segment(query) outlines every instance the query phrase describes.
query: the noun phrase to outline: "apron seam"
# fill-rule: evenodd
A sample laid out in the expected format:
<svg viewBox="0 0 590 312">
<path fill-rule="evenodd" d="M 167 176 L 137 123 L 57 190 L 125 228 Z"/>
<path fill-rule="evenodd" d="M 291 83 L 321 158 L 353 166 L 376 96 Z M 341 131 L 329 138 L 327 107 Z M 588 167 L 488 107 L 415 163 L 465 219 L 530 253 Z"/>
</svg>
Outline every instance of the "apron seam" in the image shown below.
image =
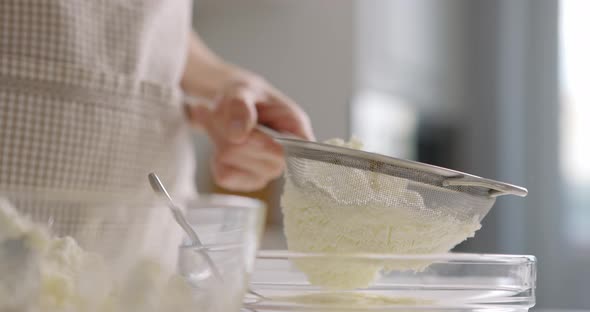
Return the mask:
<svg viewBox="0 0 590 312">
<path fill-rule="evenodd" d="M 0 77 L 5 77 L 6 79 L 45 83 L 51 84 L 55 86 L 63 86 L 80 88 L 87 91 L 115 93 L 120 95 L 135 96 L 139 96 L 148 100 L 158 101 L 181 96 L 180 87 L 143 79 L 118 73 L 109 73 L 104 71 L 92 70 L 58 61 L 31 59 L 27 57 L 8 55 L 4 54 L 0 56 Z"/>
<path fill-rule="evenodd" d="M 107 90 L 95 90 L 91 88 L 85 88 L 78 86 L 72 86 L 60 83 L 31 79 L 17 79 L 10 77 L 0 75 L 0 91 L 7 92 L 21 92 L 28 95 L 45 97 L 86 105 L 95 105 L 123 112 L 148 114 L 147 109 L 151 110 L 155 110 L 159 113 L 166 112 L 175 112 L 178 114 L 183 114 L 182 105 L 178 105 L 181 101 L 180 97 L 156 98 L 146 96 L 142 94 L 115 94 L 107 92 Z M 118 105 L 121 103 L 132 103 L 135 105 Z"/>
</svg>

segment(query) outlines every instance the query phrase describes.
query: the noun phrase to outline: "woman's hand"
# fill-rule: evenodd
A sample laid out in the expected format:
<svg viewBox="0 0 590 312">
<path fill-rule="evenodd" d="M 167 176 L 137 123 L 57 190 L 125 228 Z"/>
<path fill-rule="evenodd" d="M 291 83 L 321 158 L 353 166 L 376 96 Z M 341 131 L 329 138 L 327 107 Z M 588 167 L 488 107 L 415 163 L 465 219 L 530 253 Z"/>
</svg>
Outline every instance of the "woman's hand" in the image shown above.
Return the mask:
<svg viewBox="0 0 590 312">
<path fill-rule="evenodd" d="M 214 144 L 215 149 L 211 164 L 214 180 L 222 187 L 235 191 L 253 191 L 264 187 L 267 183 L 281 174 L 284 167 L 284 156 L 282 147 L 270 137 L 255 129 L 255 124 L 260 123 L 266 125 L 280 132 L 286 132 L 312 141 L 314 137 L 309 119 L 305 112 L 290 99 L 281 93 L 264 80 L 252 74 L 242 73 L 239 78 L 226 82 L 218 95 L 213 108 L 202 105 L 188 108 L 189 118 L 194 125 L 205 130 Z"/>
</svg>

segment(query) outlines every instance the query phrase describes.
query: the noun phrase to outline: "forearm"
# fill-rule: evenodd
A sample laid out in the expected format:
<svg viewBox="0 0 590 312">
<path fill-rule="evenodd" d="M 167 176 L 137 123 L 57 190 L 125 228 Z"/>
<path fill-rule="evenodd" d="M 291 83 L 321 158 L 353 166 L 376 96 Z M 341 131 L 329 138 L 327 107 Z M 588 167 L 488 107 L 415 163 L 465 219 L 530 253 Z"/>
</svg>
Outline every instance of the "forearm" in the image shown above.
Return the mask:
<svg viewBox="0 0 590 312">
<path fill-rule="evenodd" d="M 186 64 L 181 82 L 181 87 L 186 93 L 212 99 L 220 92 L 222 87 L 231 79 L 236 79 L 241 76 L 247 74 L 243 70 L 235 66 L 225 62 L 211 51 L 201 40 L 195 32 L 190 34 L 189 47 Z"/>
</svg>

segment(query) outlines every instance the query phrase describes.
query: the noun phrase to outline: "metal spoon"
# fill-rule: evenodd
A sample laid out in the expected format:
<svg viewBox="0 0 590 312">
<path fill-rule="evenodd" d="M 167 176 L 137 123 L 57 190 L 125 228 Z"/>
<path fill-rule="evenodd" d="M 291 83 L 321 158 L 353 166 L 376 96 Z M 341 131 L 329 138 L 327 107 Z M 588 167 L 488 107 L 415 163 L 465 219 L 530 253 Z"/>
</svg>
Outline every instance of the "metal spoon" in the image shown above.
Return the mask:
<svg viewBox="0 0 590 312">
<path fill-rule="evenodd" d="M 196 249 L 204 258 L 216 278 L 220 281 L 222 281 L 222 277 L 214 262 L 208 254 L 206 249 L 199 238 L 197 234 L 185 218 L 183 212 L 175 205 L 166 189 L 158 176 L 154 173 L 150 173 L 148 176 L 149 181 L 152 188 L 156 193 L 166 198 L 169 207 L 177 223 L 180 225 L 191 240 Z M 266 298 L 251 289 L 247 289 L 249 293 L 260 298 Z"/>
<path fill-rule="evenodd" d="M 210 256 L 209 256 L 197 234 L 187 221 L 182 211 L 175 205 L 170 196 L 157 175 L 151 172 L 148 176 L 149 181 L 152 188 L 156 193 L 166 198 L 169 207 L 175 220 L 182 228 L 188 236 L 197 250 L 205 260 L 216 278 L 222 281 L 222 277 Z"/>
</svg>

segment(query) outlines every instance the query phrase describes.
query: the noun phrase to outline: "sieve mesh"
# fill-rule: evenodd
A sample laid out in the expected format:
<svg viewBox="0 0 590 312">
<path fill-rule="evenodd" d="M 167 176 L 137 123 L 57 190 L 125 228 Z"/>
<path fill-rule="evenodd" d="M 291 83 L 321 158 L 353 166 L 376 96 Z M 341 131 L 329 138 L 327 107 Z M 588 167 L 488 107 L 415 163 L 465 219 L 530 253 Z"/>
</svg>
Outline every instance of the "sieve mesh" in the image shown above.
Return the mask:
<svg viewBox="0 0 590 312">
<path fill-rule="evenodd" d="M 383 206 L 404 207 L 418 216 L 426 217 L 441 216 L 450 216 L 463 221 L 482 220 L 496 201 L 487 188 L 474 186 L 444 186 L 444 181 L 450 177 L 434 172 L 429 172 L 399 164 L 389 163 L 383 160 L 364 157 L 363 153 L 356 154 L 349 149 L 334 147 L 330 150 L 319 150 L 316 145 L 299 145 L 290 140 L 286 146 L 286 160 L 287 164 L 286 177 L 298 191 L 312 197 L 328 196 L 337 204 L 342 206 L 377 205 Z M 416 192 L 420 198 L 415 197 Z"/>
</svg>

